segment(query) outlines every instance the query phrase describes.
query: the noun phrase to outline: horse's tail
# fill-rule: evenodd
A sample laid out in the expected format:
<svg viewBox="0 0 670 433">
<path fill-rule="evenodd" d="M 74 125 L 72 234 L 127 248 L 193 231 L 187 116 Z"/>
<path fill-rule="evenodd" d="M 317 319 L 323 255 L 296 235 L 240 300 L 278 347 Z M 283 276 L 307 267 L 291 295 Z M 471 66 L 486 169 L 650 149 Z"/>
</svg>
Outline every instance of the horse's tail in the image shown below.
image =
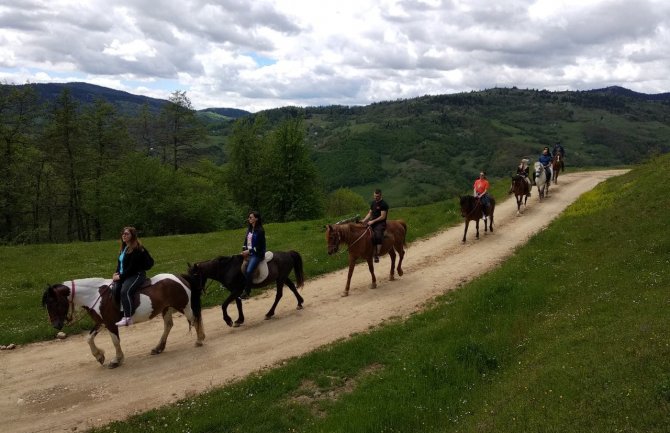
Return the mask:
<svg viewBox="0 0 670 433">
<path fill-rule="evenodd" d="M 301 255 L 297 252 L 292 250 L 289 252 L 293 260 L 294 267 L 294 271 L 296 276 L 296 280 L 297 287 L 302 287 L 304 284 L 304 280 L 303 263 Z"/>
<path fill-rule="evenodd" d="M 403 246 L 406 247 L 407 245 L 406 241 L 407 235 L 407 225 L 405 221 L 401 219 L 398 220 L 398 222 L 404 229 L 405 233 L 403 239 Z"/>
<path fill-rule="evenodd" d="M 182 278 L 183 278 L 188 282 L 191 292 L 191 308 L 194 317 L 196 321 L 201 321 L 202 309 L 201 299 L 203 292 L 203 285 L 199 277 L 186 274 L 182 274 Z"/>
</svg>

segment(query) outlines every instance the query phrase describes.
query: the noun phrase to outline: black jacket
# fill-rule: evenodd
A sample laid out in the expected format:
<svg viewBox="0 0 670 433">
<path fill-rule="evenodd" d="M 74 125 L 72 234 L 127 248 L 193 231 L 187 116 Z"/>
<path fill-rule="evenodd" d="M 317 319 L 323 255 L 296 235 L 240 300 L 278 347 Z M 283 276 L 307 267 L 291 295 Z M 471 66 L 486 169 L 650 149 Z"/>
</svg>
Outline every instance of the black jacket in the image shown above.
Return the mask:
<svg viewBox="0 0 670 433">
<path fill-rule="evenodd" d="M 129 253 L 127 251 L 123 259 L 123 274 L 120 274 L 121 280 L 125 279 L 129 276 L 136 275 L 144 272 L 150 269 L 153 265 L 154 261 L 147 249 L 143 247 L 138 248 Z M 121 265 L 120 260 L 117 260 L 116 272 L 120 273 Z"/>
</svg>

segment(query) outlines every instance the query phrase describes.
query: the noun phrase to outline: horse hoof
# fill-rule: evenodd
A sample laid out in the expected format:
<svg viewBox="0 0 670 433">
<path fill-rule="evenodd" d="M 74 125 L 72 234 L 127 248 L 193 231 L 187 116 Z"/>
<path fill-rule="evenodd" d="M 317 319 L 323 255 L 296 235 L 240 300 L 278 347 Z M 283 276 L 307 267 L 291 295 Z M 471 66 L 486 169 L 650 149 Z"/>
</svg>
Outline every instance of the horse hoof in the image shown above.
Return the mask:
<svg viewBox="0 0 670 433">
<path fill-rule="evenodd" d="M 196 341 L 195 343 L 195 347 L 202 347 L 204 343 L 201 341 Z"/>
<path fill-rule="evenodd" d="M 103 356 L 99 356 L 101 357 L 97 357 L 96 360 L 101 364 L 99 365 L 104 365 L 105 357 Z"/>
<path fill-rule="evenodd" d="M 161 353 L 162 353 L 163 350 L 156 348 L 155 348 L 151 350 L 151 355 L 157 355 Z"/>
<path fill-rule="evenodd" d="M 342 293 L 341 296 L 342 297 L 346 297 L 350 294 L 346 291 Z"/>
<path fill-rule="evenodd" d="M 226 320 L 224 318 L 224 322 L 230 327 L 234 326 L 233 325 L 232 319 L 231 321 L 230 319 Z"/>
<path fill-rule="evenodd" d="M 402 276 L 404 272 L 400 269 L 397 270 L 399 276 Z"/>
<path fill-rule="evenodd" d="M 395 279 L 394 275 L 391 275 L 389 279 L 390 281 L 394 281 Z"/>
<path fill-rule="evenodd" d="M 241 323 L 237 322 L 235 322 L 232 326 L 232 327 L 237 328 L 241 326 Z"/>
<path fill-rule="evenodd" d="M 118 362 L 110 362 L 107 367 L 110 369 L 112 369 L 116 368 L 120 366 L 120 363 Z"/>
<path fill-rule="evenodd" d="M 272 319 L 273 316 L 271 315 L 266 315 L 264 318 L 264 320 L 268 320 Z"/>
<path fill-rule="evenodd" d="M 295 308 L 298 310 L 302 310 L 304 307 L 301 305 L 299 305 Z"/>
</svg>

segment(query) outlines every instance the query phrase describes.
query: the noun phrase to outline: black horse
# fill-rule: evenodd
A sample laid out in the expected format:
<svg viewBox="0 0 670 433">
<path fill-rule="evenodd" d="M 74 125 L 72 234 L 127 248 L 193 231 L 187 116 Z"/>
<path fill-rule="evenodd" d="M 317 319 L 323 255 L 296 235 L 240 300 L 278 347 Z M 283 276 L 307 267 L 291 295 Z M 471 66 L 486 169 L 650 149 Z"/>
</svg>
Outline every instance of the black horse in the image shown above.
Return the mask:
<svg viewBox="0 0 670 433">
<path fill-rule="evenodd" d="M 491 232 L 493 232 L 493 218 L 495 206 L 495 199 L 489 195 L 489 204 L 486 210 L 486 213 L 483 212 L 483 208 L 480 199 L 470 195 L 460 197 L 461 213 L 465 220 L 465 227 L 462 242 L 466 242 L 466 236 L 470 220 L 476 220 L 476 238 L 479 239 L 479 220 L 486 216 L 489 220 L 487 229 L 487 219 L 484 220 L 485 233 L 489 227 Z"/>
<path fill-rule="evenodd" d="M 244 323 L 244 318 L 240 296 L 244 289 L 245 277 L 241 268 L 244 260 L 242 255 L 235 255 L 231 256 L 221 256 L 214 259 L 189 265 L 188 273 L 191 277 L 199 278 L 203 287 L 208 278 L 218 281 L 232 293 L 222 302 L 223 319 L 227 325 L 237 327 Z M 304 283 L 303 264 L 300 254 L 295 251 L 273 252 L 273 257 L 267 264 L 267 275 L 260 281 L 254 280 L 252 287 L 262 287 L 276 281 L 276 295 L 274 303 L 265 316 L 266 320 L 274 316 L 276 307 L 282 297 L 284 284 L 288 286 L 295 296 L 298 302 L 297 309 L 302 309 L 304 300 L 298 292 L 296 286 L 289 277 L 292 270 L 295 274 L 297 287 L 302 287 Z M 227 312 L 227 307 L 234 300 L 238 310 L 238 318 L 234 323 Z M 258 267 L 262 269 L 262 262 Z"/>
</svg>

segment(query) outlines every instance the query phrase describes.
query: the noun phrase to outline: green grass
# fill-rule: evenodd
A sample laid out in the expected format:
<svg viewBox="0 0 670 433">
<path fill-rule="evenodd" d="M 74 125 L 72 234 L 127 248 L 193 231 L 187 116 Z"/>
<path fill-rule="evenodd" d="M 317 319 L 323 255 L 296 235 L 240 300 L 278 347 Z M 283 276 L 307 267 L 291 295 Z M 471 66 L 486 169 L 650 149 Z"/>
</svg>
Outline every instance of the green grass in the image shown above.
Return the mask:
<svg viewBox="0 0 670 433">
<path fill-rule="evenodd" d="M 49 324 L 41 304 L 42 292 L 48 285 L 73 279 L 97 276 L 110 278 L 115 268 L 118 245 L 117 240 L 104 242 L 13 246 L 0 246 L 0 262 L 2 266 L 2 278 L 0 282 L 0 345 L 20 344 L 53 338 L 55 331 Z M 148 274 L 152 275 L 164 272 L 179 274 L 187 271 L 187 264 L 210 259 L 220 255 L 231 255 L 240 252 L 243 241 L 244 229 L 204 234 L 149 238 L 142 239 L 154 258 L 156 264 Z M 276 251 L 293 249 L 302 254 L 306 278 L 311 278 L 347 266 L 347 256 L 343 253 L 328 257 L 325 238 L 325 225 L 336 221 L 314 220 L 277 224 L 265 224 L 268 248 Z M 391 218 L 404 218 L 408 224 L 408 242 L 424 237 L 461 221 L 456 199 L 414 208 L 391 208 Z M 220 305 L 225 295 L 219 284 L 209 283 L 203 302 L 204 307 Z M 67 329 L 69 333 L 91 329 L 92 321 L 85 317 Z M 492 184 L 494 194 L 502 195 L 506 180 Z"/>
<path fill-rule="evenodd" d="M 454 292 L 443 295 L 432 307 L 404 321 L 397 320 L 288 362 L 285 366 L 251 377 L 227 387 L 96 430 L 121 432 L 162 430 L 168 432 L 620 432 L 670 432 L 670 322 L 668 315 L 670 304 L 670 233 L 663 227 L 670 199 L 656 191 L 670 180 L 668 174 L 655 168 L 670 166 L 670 154 L 627 174 L 603 183 L 574 204 L 547 229 L 533 238 L 501 267 Z"/>
</svg>

